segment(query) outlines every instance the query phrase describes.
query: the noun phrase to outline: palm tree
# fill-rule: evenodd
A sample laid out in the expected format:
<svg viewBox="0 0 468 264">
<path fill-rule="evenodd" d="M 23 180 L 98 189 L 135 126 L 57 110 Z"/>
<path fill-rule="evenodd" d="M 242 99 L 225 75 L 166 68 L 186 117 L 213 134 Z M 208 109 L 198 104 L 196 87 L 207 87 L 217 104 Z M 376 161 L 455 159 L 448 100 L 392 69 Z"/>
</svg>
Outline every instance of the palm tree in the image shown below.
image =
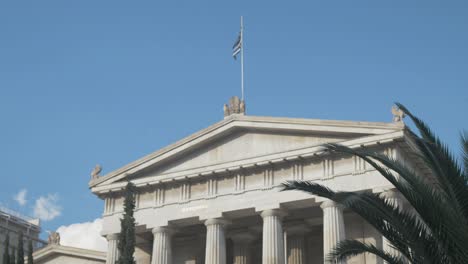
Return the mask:
<svg viewBox="0 0 468 264">
<path fill-rule="evenodd" d="M 351 256 L 366 253 L 374 254 L 389 263 L 438 264 L 442 263 L 453 264 L 467 263 L 468 257 L 468 132 L 461 135 L 462 155 L 461 161 L 457 160 L 442 141 L 436 136 L 424 122 L 415 116 L 402 105 L 396 104 L 413 121 L 420 135 L 410 132 L 410 139 L 414 144 L 413 150 L 417 156 L 430 171 L 431 178 L 424 177 L 420 172 L 410 169 L 400 161 L 375 152 L 364 149 L 354 149 L 336 144 L 325 144 L 325 149 L 329 151 L 355 155 L 363 159 L 374 168 L 394 186 L 409 204 L 409 208 L 404 210 L 390 200 L 382 195 L 366 192 L 360 193 L 341 191 L 335 191 L 316 183 L 304 181 L 290 181 L 284 184 L 284 190 L 298 190 L 329 199 L 342 205 L 358 214 L 384 236 L 399 253 L 398 255 L 386 252 L 374 245 L 354 240 L 347 240 L 341 241 L 327 258 L 331 261 L 344 260 Z"/>
</svg>

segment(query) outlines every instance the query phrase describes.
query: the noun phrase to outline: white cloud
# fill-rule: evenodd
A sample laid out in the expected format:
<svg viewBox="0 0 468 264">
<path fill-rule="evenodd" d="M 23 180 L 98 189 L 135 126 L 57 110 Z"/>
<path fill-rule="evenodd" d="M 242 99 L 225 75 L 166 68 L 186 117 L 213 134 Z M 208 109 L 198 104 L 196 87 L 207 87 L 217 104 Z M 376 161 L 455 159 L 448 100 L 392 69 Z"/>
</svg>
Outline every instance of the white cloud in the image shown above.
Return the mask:
<svg viewBox="0 0 468 264">
<path fill-rule="evenodd" d="M 27 190 L 25 189 L 21 189 L 13 198 L 20 206 L 24 206 L 27 202 L 26 195 L 27 197 Z"/>
<path fill-rule="evenodd" d="M 102 228 L 102 219 L 97 219 L 92 222 L 77 223 L 67 226 L 62 226 L 57 229 L 57 232 L 60 233 L 61 241 L 60 240 L 61 245 L 88 249 L 100 251 L 107 251 L 107 240 L 100 235 Z"/>
<path fill-rule="evenodd" d="M 46 196 L 41 196 L 35 201 L 34 212 L 34 217 L 38 218 L 44 221 L 47 221 L 52 220 L 57 217 L 61 215 L 61 211 L 62 209 L 58 204 L 58 195 L 54 194 L 49 194 Z"/>
</svg>

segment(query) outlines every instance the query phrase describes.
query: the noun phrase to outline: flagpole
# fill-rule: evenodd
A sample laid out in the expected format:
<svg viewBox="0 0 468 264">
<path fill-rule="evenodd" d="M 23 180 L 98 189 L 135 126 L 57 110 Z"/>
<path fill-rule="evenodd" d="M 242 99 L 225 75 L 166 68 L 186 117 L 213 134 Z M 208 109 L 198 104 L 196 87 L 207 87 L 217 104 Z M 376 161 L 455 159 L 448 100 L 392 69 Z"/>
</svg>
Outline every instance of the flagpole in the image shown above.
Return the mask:
<svg viewBox="0 0 468 264">
<path fill-rule="evenodd" d="M 242 99 L 240 100 L 244 101 L 244 41 L 243 28 L 244 30 L 243 23 L 243 16 L 241 16 L 241 32 L 240 30 L 241 38 L 241 97 Z"/>
</svg>

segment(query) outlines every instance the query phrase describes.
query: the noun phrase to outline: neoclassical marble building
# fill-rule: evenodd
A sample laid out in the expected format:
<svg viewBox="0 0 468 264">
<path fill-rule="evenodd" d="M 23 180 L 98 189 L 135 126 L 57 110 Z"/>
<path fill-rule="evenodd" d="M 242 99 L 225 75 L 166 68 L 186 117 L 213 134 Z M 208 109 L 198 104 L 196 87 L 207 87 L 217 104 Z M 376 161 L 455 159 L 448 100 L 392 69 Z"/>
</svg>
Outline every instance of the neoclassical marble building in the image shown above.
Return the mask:
<svg viewBox="0 0 468 264">
<path fill-rule="evenodd" d="M 104 264 L 106 261 L 106 253 L 100 251 L 96 251 L 87 249 L 52 244 L 38 250 L 33 253 L 34 264 Z"/>
<path fill-rule="evenodd" d="M 324 257 L 337 242 L 346 237 L 372 243 L 380 247 L 389 246 L 379 233 L 355 214 L 343 209 L 333 202 L 297 191 L 280 192 L 282 182 L 289 180 L 308 180 L 318 182 L 338 190 L 384 193 L 398 201 L 398 195 L 392 191 L 392 186 L 376 171 L 357 157 L 324 152 L 321 145 L 327 142 L 335 142 L 355 148 L 365 148 L 378 151 L 409 163 L 412 156 L 407 130 L 397 111 L 394 121 L 387 123 L 342 121 L 252 116 L 244 115 L 244 105 L 237 100 L 231 100 L 231 104 L 225 107 L 225 119 L 160 150 L 148 155 L 104 176 L 95 175 L 89 184 L 92 192 L 104 201 L 103 226 L 102 233 L 108 240 L 107 264 L 113 263 L 118 254 L 116 246 L 122 212 L 122 190 L 128 181 L 132 181 L 138 188 L 136 216 L 137 226 L 137 242 L 136 255 L 137 263 L 148 264 L 249 264 L 290 264 L 323 263 Z M 348 260 L 348 263 L 382 263 L 373 256 L 358 256 Z M 420 164 L 410 164 L 415 169 L 419 169 Z"/>
<path fill-rule="evenodd" d="M 28 241 L 31 240 L 32 241 L 33 249 L 35 250 L 42 247 L 46 245 L 47 243 L 39 238 L 39 234 L 41 233 L 40 219 L 36 219 L 26 216 L 7 208 L 0 206 L 0 263 L 3 263 L 3 255 L 6 249 L 5 246 L 7 234 L 9 237 L 9 253 L 12 254 L 18 250 L 17 246 L 19 234 L 22 233 L 24 238 L 23 245 L 26 254 L 27 256 L 28 250 Z"/>
</svg>

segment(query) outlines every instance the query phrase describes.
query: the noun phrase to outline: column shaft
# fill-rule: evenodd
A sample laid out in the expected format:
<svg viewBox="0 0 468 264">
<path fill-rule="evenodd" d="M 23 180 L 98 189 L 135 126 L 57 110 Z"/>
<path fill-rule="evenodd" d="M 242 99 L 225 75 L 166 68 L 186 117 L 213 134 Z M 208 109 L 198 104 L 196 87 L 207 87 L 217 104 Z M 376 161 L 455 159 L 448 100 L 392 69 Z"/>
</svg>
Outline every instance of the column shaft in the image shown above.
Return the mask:
<svg viewBox="0 0 468 264">
<path fill-rule="evenodd" d="M 250 264 L 251 262 L 251 249 L 250 247 L 252 242 L 254 241 L 255 237 L 252 233 L 247 230 L 244 231 L 231 234 L 231 238 L 233 242 L 233 264 Z"/>
<path fill-rule="evenodd" d="M 305 240 L 304 236 L 300 235 L 289 237 L 287 245 L 288 249 L 288 263 L 286 264 L 305 264 Z"/>
<path fill-rule="evenodd" d="M 284 237 L 282 225 L 282 219 L 283 213 L 279 210 L 269 210 L 263 211 L 261 215 L 263 219 L 263 235 L 262 258 L 262 264 L 284 264 L 285 260 L 284 253 Z"/>
<path fill-rule="evenodd" d="M 160 227 L 158 228 L 154 228 L 152 232 L 154 237 L 153 245 L 152 258 L 151 264 L 172 264 L 172 252 L 171 237 L 173 232 L 170 228 L 164 227 Z"/>
<path fill-rule="evenodd" d="M 327 201 L 322 203 L 321 207 L 323 210 L 323 221 L 324 258 L 326 260 L 329 254 L 339 242 L 345 239 L 345 230 L 343 216 L 342 207 L 332 201 Z"/>
<path fill-rule="evenodd" d="M 115 264 L 118 259 L 118 250 L 117 246 L 118 242 L 118 234 L 111 234 L 107 236 L 108 244 L 108 248 L 106 260 L 106 264 Z"/>
<path fill-rule="evenodd" d="M 205 223 L 207 230 L 206 240 L 205 263 L 208 264 L 226 264 L 226 246 L 225 233 L 224 228 L 227 223 L 227 221 L 220 219 L 208 219 Z"/>
<path fill-rule="evenodd" d="M 250 249 L 248 244 L 246 243 L 238 243 L 234 242 L 234 257 L 233 264 L 250 264 Z"/>
</svg>

